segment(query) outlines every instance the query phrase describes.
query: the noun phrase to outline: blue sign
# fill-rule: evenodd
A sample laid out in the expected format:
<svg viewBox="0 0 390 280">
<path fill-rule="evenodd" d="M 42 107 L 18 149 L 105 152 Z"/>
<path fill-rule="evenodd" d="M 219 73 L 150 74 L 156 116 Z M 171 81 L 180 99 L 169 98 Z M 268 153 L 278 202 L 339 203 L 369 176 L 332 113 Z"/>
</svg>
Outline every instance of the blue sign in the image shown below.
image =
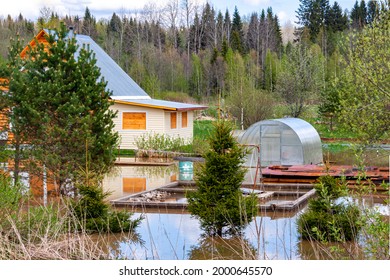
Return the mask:
<svg viewBox="0 0 390 280">
<path fill-rule="evenodd" d="M 189 161 L 180 161 L 179 164 L 179 180 L 184 181 L 188 181 L 193 180 L 193 162 Z"/>
</svg>

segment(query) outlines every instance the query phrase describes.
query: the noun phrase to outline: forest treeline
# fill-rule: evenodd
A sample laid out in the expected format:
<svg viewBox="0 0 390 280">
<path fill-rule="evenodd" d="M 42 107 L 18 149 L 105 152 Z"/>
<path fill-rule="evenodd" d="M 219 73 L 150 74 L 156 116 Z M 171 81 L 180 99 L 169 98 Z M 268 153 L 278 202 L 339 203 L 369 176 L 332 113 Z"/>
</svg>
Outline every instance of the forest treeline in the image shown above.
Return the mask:
<svg viewBox="0 0 390 280">
<path fill-rule="evenodd" d="M 109 19 L 97 19 L 87 7 L 83 16 L 60 16 L 46 7 L 42 9 L 37 22 L 28 21 L 21 15 L 17 18 L 5 17 L 0 24 L 0 43 L 1 63 L 5 64 L 9 39 L 18 34 L 28 42 L 42 28 L 56 28 L 62 22 L 73 27 L 76 33 L 89 35 L 152 97 L 183 101 L 193 100 L 204 103 L 214 103 L 221 97 L 226 110 L 246 127 L 256 121 L 273 116 L 275 104 L 286 104 L 284 115 L 300 117 L 309 103 L 319 105 L 322 116 L 336 116 L 342 103 L 342 95 L 338 89 L 351 60 L 350 56 L 364 30 L 388 27 L 383 22 L 388 14 L 388 1 L 356 1 L 352 7 L 341 7 L 338 3 L 327 0 L 300 0 L 296 12 L 298 26 L 288 23 L 282 26 L 278 17 L 270 7 L 245 15 L 241 15 L 237 7 L 232 11 L 217 10 L 212 4 L 197 5 L 195 0 L 170 0 L 164 7 L 149 3 L 142 10 L 113 13 Z"/>
</svg>

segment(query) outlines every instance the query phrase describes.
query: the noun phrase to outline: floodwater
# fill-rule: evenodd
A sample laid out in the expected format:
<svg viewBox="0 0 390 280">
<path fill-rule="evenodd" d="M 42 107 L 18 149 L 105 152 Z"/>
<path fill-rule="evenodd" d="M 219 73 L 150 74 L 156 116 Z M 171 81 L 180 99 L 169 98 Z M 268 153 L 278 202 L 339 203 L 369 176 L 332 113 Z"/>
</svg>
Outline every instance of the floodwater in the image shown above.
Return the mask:
<svg viewBox="0 0 390 280">
<path fill-rule="evenodd" d="M 259 216 L 252 222 L 246 228 L 242 237 L 222 238 L 205 238 L 197 220 L 187 213 L 175 213 L 162 211 L 154 213 L 136 213 L 135 216 L 143 215 L 144 219 L 141 225 L 137 230 L 139 240 L 135 242 L 121 237 L 112 242 L 111 254 L 116 258 L 126 259 L 149 260 L 186 260 L 191 259 L 195 260 L 206 259 L 265 259 L 269 260 L 288 259 L 300 259 L 299 251 L 297 247 L 299 240 L 297 236 L 295 223 L 296 215 L 291 217 L 281 215 L 280 217 Z"/>
<path fill-rule="evenodd" d="M 128 259 L 151 259 L 155 260 L 194 259 L 299 259 L 297 247 L 299 240 L 295 224 L 297 213 L 287 212 L 283 213 L 263 212 L 247 226 L 241 238 L 204 238 L 198 220 L 184 210 L 160 209 L 143 209 L 137 208 L 128 210 L 135 213 L 134 217 L 142 216 L 144 218 L 139 228 L 137 228 L 138 242 L 134 242 L 131 238 L 120 236 L 111 236 L 111 253 L 115 258 Z M 103 185 L 104 189 L 110 192 L 109 201 L 141 192 L 153 190 L 161 186 L 174 181 L 179 178 L 177 163 L 169 166 L 117 166 L 115 171 L 104 179 Z M 278 200 L 287 200 L 289 197 L 277 197 Z M 254 174 L 249 174 L 246 178 L 250 181 Z M 174 197 L 177 202 L 186 198 Z"/>
<path fill-rule="evenodd" d="M 132 238 L 116 235 L 110 236 L 110 242 L 108 248 L 114 258 L 123 259 L 151 260 L 224 259 L 255 259 L 278 260 L 326 258 L 328 256 L 319 256 L 317 251 L 313 249 L 313 244 L 300 240 L 297 230 L 296 221 L 299 214 L 306 209 L 302 208 L 299 212 L 281 212 L 265 211 L 260 213 L 245 229 L 241 237 L 229 238 L 205 238 L 199 224 L 199 221 L 184 210 L 158 209 L 145 209 L 136 208 L 128 210 L 135 213 L 134 217 L 142 216 L 144 218 L 137 230 L 138 242 Z M 114 172 L 105 178 L 103 185 L 104 189 L 110 192 L 109 201 L 141 192 L 153 190 L 163 185 L 176 181 L 179 176 L 177 163 L 167 166 L 118 166 Z M 251 181 L 255 175 L 253 170 L 249 170 L 246 179 Z M 389 214 L 388 207 L 384 206 L 385 212 Z M 379 204 L 373 200 L 366 203 Z M 357 248 L 356 244 L 352 244 L 353 248 Z M 290 199 L 282 197 L 278 199 Z M 178 197 L 174 199 L 184 199 Z"/>
</svg>

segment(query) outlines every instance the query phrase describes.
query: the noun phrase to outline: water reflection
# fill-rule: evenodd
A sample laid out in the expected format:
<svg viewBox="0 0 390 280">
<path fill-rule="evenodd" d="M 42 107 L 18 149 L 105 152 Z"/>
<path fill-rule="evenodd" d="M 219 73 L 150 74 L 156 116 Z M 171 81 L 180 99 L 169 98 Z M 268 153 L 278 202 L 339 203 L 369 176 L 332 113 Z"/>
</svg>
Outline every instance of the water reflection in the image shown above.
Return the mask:
<svg viewBox="0 0 390 280">
<path fill-rule="evenodd" d="M 258 259 L 275 260 L 302 259 L 357 258 L 361 258 L 361 252 L 355 243 L 342 244 L 344 250 L 336 251 L 345 253 L 335 254 L 336 244 L 326 246 L 313 242 L 300 240 L 297 230 L 296 221 L 299 213 L 285 212 L 261 211 L 257 217 L 248 225 L 241 238 L 216 239 L 204 238 L 199 222 L 184 210 L 135 208 L 128 211 L 136 212 L 134 216 L 144 215 L 144 219 L 137 231 L 138 239 L 121 235 L 111 235 L 109 241 L 105 244 L 113 258 L 144 260 L 152 259 L 157 260 L 216 259 Z M 118 166 L 115 172 L 106 177 L 103 184 L 104 189 L 111 192 L 110 200 L 120 198 L 134 193 L 152 190 L 174 181 L 178 178 L 178 166 L 176 164 L 169 166 Z M 358 201 L 359 205 L 363 207 L 379 207 L 381 214 L 389 214 L 389 205 L 382 202 L 384 198 L 376 198 L 372 196 L 364 200 Z"/>
<path fill-rule="evenodd" d="M 336 242 L 326 243 L 316 242 L 314 241 L 303 240 L 298 243 L 298 250 L 299 254 L 303 260 L 329 260 L 333 259 L 340 260 L 360 260 L 364 259 L 363 251 L 359 245 L 355 242 L 351 242 L 337 243 Z"/>
<path fill-rule="evenodd" d="M 297 252 L 298 237 L 295 225 L 295 217 L 291 218 L 282 218 L 274 219 L 270 217 L 258 217 L 246 228 L 242 237 L 225 239 L 219 238 L 204 238 L 198 220 L 193 218 L 187 213 L 173 214 L 165 212 L 159 213 L 149 213 L 143 214 L 145 218 L 137 230 L 138 235 L 142 237 L 142 243 L 137 242 L 135 243 L 128 240 L 116 240 L 114 253 L 127 259 L 179 260 L 196 259 L 299 259 Z"/>
<path fill-rule="evenodd" d="M 184 210 L 179 210 L 149 209 L 130 209 L 145 218 L 136 232 L 142 237 L 142 243 L 124 239 L 115 239 L 112 250 L 113 256 L 129 259 L 154 259 L 161 260 L 184 259 L 207 259 L 211 258 L 234 259 L 299 259 L 297 249 L 298 238 L 295 224 L 296 214 L 292 212 L 278 213 L 266 211 L 261 211 L 258 216 L 245 230 L 242 238 L 218 239 L 206 239 L 202 237 L 203 232 L 200 228 L 199 221 Z M 170 166 L 117 166 L 116 172 L 105 178 L 103 185 L 106 191 L 111 191 L 111 200 L 142 191 L 151 190 L 176 180 L 178 171 L 178 165 Z M 253 178 L 253 174 L 246 178 Z M 250 174 L 255 170 L 249 170 Z"/>
<path fill-rule="evenodd" d="M 207 237 L 200 239 L 197 245 L 193 246 L 190 251 L 188 259 L 193 260 L 250 260 L 257 259 L 257 252 L 253 245 L 249 241 L 249 240 L 242 237 L 232 237 L 228 238 L 214 237 Z"/>
<path fill-rule="evenodd" d="M 140 192 L 153 190 L 166 184 L 177 180 L 177 164 L 166 166 L 134 166 L 124 165 L 116 166 L 113 171 L 104 178 L 103 185 L 104 190 L 110 193 L 108 200 L 111 200 L 119 198 L 132 194 Z"/>
</svg>

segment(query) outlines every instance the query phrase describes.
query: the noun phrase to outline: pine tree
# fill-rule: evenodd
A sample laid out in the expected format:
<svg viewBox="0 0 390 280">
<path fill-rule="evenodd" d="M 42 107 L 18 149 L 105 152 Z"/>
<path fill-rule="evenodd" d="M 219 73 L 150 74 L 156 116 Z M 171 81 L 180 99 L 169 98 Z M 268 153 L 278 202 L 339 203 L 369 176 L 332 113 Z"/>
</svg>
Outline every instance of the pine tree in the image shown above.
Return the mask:
<svg viewBox="0 0 390 280">
<path fill-rule="evenodd" d="M 25 77 L 28 82 L 25 92 L 25 97 L 29 102 L 20 102 L 24 112 L 19 116 L 24 128 L 23 133 L 29 136 L 29 142 L 32 148 L 32 157 L 48 170 L 47 171 L 55 176 L 57 185 L 63 190 L 69 183 L 73 184 L 77 181 L 79 171 L 83 169 L 99 174 L 103 174 L 111 168 L 114 160 L 113 150 L 117 143 L 118 137 L 113 131 L 113 119 L 116 113 L 109 109 L 112 103 L 109 99 L 111 92 L 106 89 L 106 82 L 100 77 L 100 70 L 96 65 L 96 60 L 92 51 L 85 46 L 81 48 L 77 46 L 75 37 L 69 37 L 67 28 L 63 24 L 60 29 L 50 32 L 47 37 L 48 45 L 46 46 L 37 42 L 37 47 L 32 49 L 28 52 L 25 64 Z"/>
<path fill-rule="evenodd" d="M 189 203 L 188 208 L 191 214 L 200 219 L 201 227 L 210 235 L 217 235 L 221 236 L 224 232 L 234 234 L 238 233 L 251 221 L 256 210 L 255 206 L 257 199 L 253 196 L 244 197 L 240 190 L 241 185 L 244 179 L 245 171 L 242 166 L 245 153 L 243 147 L 240 147 L 232 135 L 232 126 L 223 120 L 215 124 L 214 130 L 209 139 L 211 149 L 204 155 L 205 162 L 197 173 L 196 178 L 197 191 L 188 193 L 187 198 Z"/>
<path fill-rule="evenodd" d="M 325 19 L 329 9 L 329 0 L 300 0 L 300 5 L 297 11 L 298 24 L 309 29 L 310 34 L 310 38 L 312 42 L 316 42 L 318 34 L 319 34 L 321 29 L 325 28 Z"/>
<path fill-rule="evenodd" d="M 362 0 L 359 5 L 358 1 L 356 1 L 351 11 L 350 16 L 352 23 L 352 27 L 356 29 L 360 30 L 366 25 L 367 21 L 367 8 L 364 0 Z"/>
<path fill-rule="evenodd" d="M 327 14 L 326 19 L 326 25 L 329 31 L 333 32 L 342 31 L 346 30 L 348 27 L 348 20 L 347 15 L 343 14 L 342 9 L 338 3 L 334 2 L 333 6 L 330 8 Z"/>
<path fill-rule="evenodd" d="M 86 7 L 86 8 L 83 20 L 82 29 L 82 33 L 86 35 L 88 35 L 94 39 L 96 39 L 97 35 L 96 24 L 96 20 L 94 16 L 93 17 L 88 7 Z"/>
<path fill-rule="evenodd" d="M 236 5 L 235 10 L 233 15 L 231 39 L 230 43 L 233 50 L 233 51 L 237 51 L 242 54 L 244 54 L 246 50 L 245 45 L 243 29 L 243 24 L 237 8 L 237 6 Z"/>
<path fill-rule="evenodd" d="M 15 39 L 11 39 L 11 43 L 8 54 L 7 73 L 5 76 L 9 82 L 8 83 L 8 93 L 3 95 L 2 105 L 6 106 L 6 108 L 0 108 L 0 110 L 5 109 L 7 117 L 11 124 L 10 126 L 9 132 L 13 134 L 13 138 L 11 142 L 12 152 L 11 156 L 10 156 L 14 163 L 13 173 L 14 179 L 14 183 L 17 183 L 19 179 L 19 174 L 21 165 L 21 161 L 24 153 L 23 148 L 27 135 L 23 131 L 23 125 L 21 122 L 21 116 L 26 113 L 22 104 L 28 104 L 30 101 L 25 94 L 26 88 L 28 84 L 22 71 L 24 65 L 24 61 L 21 59 L 20 54 L 24 47 L 24 43 L 18 35 Z"/>
<path fill-rule="evenodd" d="M 377 1 L 370 0 L 367 4 L 367 23 L 369 24 L 373 23 L 375 19 L 376 19 L 379 14 L 380 9 L 378 4 Z"/>
</svg>

